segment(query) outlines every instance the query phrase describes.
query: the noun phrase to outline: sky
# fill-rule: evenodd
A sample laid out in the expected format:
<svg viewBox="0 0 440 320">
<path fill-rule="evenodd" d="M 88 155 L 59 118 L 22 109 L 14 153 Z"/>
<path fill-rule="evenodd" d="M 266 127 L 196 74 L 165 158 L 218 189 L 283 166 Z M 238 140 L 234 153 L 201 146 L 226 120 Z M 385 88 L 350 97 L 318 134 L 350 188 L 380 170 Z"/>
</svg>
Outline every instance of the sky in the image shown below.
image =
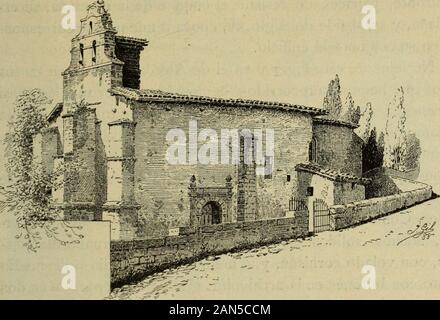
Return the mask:
<svg viewBox="0 0 440 320">
<path fill-rule="evenodd" d="M 440 66 L 438 60 L 440 49 L 440 6 L 436 0 L 414 1 L 407 0 L 353 1 L 221 0 L 198 1 L 194 0 L 105 0 L 119 35 L 146 38 L 151 42 L 142 54 L 141 63 L 142 72 L 141 87 L 175 92 L 224 97 L 270 100 L 321 107 L 330 80 L 337 74 L 341 80 L 342 101 L 350 91 L 356 104 L 363 108 L 367 102 L 371 102 L 374 110 L 374 123 L 380 130 L 384 129 L 388 104 L 400 86 L 404 87 L 408 129 L 416 133 L 422 144 L 422 168 L 420 179 L 440 187 L 440 174 L 437 165 L 440 146 L 440 89 Z M 14 98 L 23 90 L 38 87 L 56 102 L 62 99 L 62 72 L 70 62 L 70 41 L 79 30 L 64 30 L 61 26 L 63 5 L 73 5 L 76 9 L 77 21 L 84 16 L 89 1 L 72 0 L 68 2 L 56 0 L 35 1 L 27 0 L 2 0 L 0 6 L 0 40 L 1 44 L 0 79 L 0 137 L 4 136 L 6 125 L 12 113 Z M 361 25 L 362 8 L 366 3 L 376 8 L 377 30 L 364 30 Z M 0 170 L 0 185 L 5 179 L 4 169 Z M 4 168 L 4 160 L 0 155 L 0 167 Z"/>
</svg>

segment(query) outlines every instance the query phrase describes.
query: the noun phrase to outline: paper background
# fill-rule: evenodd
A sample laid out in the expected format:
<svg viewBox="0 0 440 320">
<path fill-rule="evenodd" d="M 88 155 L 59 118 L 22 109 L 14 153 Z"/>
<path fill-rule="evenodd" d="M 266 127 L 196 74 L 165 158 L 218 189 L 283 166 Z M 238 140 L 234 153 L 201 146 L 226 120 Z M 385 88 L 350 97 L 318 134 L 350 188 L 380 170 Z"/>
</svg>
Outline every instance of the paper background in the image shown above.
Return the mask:
<svg viewBox="0 0 440 320">
<path fill-rule="evenodd" d="M 187 0 L 173 1 L 165 0 L 131 1 L 105 0 L 119 34 L 149 39 L 150 44 L 141 55 L 141 87 L 175 92 L 227 97 L 272 100 L 320 107 L 329 82 L 337 73 L 341 80 L 343 102 L 348 91 L 352 93 L 355 103 L 363 107 L 371 101 L 374 112 L 374 123 L 382 130 L 385 125 L 387 107 L 398 87 L 404 86 L 407 117 L 407 128 L 417 134 L 422 143 L 421 170 L 419 180 L 431 184 L 435 190 L 440 184 L 438 165 L 440 137 L 440 66 L 438 59 L 440 52 L 440 4 L 436 1 L 384 1 L 262 1 L 240 0 L 205 1 Z M 39 87 L 57 102 L 61 101 L 62 87 L 61 73 L 68 65 L 70 58 L 70 41 L 78 31 L 61 29 L 62 7 L 68 4 L 77 7 L 77 20 L 83 17 L 89 1 L 58 1 L 2 0 L 0 7 L 0 38 L 1 48 L 0 71 L 0 136 L 4 136 L 8 120 L 12 113 L 15 96 L 25 89 Z M 377 30 L 366 31 L 361 27 L 362 5 L 374 5 L 377 13 Z M 0 155 L 0 185 L 7 182 L 4 170 L 5 159 Z M 23 251 L 18 250 L 15 259 L 28 259 Z M 423 249 L 438 253 L 435 243 Z M 440 291 L 430 291 L 430 297 L 440 296 Z M 13 224 L 2 223 L 1 228 L 12 228 Z M 7 247 L 8 252 L 14 250 L 12 240 Z M 10 256 L 2 252 L 2 264 Z M 321 272 L 332 274 L 330 269 Z M 314 297 L 312 290 L 307 297 Z M 21 278 L 16 274 L 18 284 Z M 316 296 L 322 296 L 317 289 Z M 417 245 L 411 250 L 418 251 Z"/>
</svg>

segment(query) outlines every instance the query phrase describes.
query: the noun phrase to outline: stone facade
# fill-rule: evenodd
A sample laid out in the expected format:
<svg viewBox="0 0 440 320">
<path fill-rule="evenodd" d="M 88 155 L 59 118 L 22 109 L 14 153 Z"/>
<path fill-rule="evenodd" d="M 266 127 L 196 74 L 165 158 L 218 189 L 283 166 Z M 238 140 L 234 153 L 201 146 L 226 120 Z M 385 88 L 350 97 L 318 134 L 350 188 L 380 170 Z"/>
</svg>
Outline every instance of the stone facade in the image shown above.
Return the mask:
<svg viewBox="0 0 440 320">
<path fill-rule="evenodd" d="M 313 135 L 316 140 L 316 163 L 324 167 L 361 177 L 362 175 L 362 139 L 357 136 L 353 130 L 357 126 L 339 121 L 324 121 L 315 117 L 313 127 Z"/>
<path fill-rule="evenodd" d="M 321 199 L 329 206 L 337 204 L 339 205 L 361 200 L 365 200 L 365 185 L 371 182 L 370 180 L 365 178 L 361 178 L 357 176 L 341 173 L 337 171 L 324 168 L 315 164 L 300 164 L 295 167 L 297 172 L 298 188 L 295 197 L 298 199 L 308 198 L 309 208 L 315 199 Z"/>
<path fill-rule="evenodd" d="M 111 87 L 122 85 L 133 88 L 139 88 L 140 80 L 139 54 L 147 44 L 147 40 L 117 36 L 111 18 L 102 1 L 92 2 L 87 9 L 87 15 L 81 21 L 80 33 L 72 40 L 71 61 L 69 66 L 63 73 L 63 102 L 59 113 L 51 115 L 50 123 L 53 128 L 57 128 L 62 138 L 62 155 L 53 160 L 58 165 L 63 165 L 67 168 L 73 166 L 77 170 L 67 170 L 64 175 L 64 188 L 54 191 L 54 198 L 64 209 L 64 218 L 72 220 L 111 220 L 114 238 L 135 236 L 138 206 L 134 198 L 134 126 L 130 107 L 118 108 L 119 102 L 117 98 L 110 95 L 108 91 Z"/>
<path fill-rule="evenodd" d="M 247 164 L 245 160 L 245 155 L 246 143 L 254 144 L 254 136 L 247 140 L 245 136 L 241 136 L 239 144 L 239 162 L 237 170 L 237 221 L 250 221 L 256 219 L 257 207 L 257 184 L 256 163 L 254 160 Z"/>
<path fill-rule="evenodd" d="M 45 128 L 39 135 L 34 136 L 33 141 L 33 157 L 35 161 L 42 164 L 44 170 L 49 173 L 53 172 L 54 168 L 54 158 L 59 155 L 62 150 L 60 133 L 56 127 Z"/>
<path fill-rule="evenodd" d="M 418 182 L 408 182 L 413 184 L 413 190 L 400 193 L 384 197 L 374 198 L 342 205 L 335 205 L 330 208 L 331 228 L 334 230 L 338 230 L 369 221 L 409 207 L 427 200 L 431 199 L 433 194 L 432 187 Z"/>
<path fill-rule="evenodd" d="M 192 175 L 189 190 L 190 216 L 190 226 L 195 227 L 202 225 L 217 223 L 224 223 L 232 221 L 232 198 L 233 194 L 232 177 L 230 176 L 226 177 L 225 186 L 223 187 L 203 187 L 197 186 L 196 177 Z M 208 212 L 204 212 L 204 210 L 207 205 L 213 205 L 217 206 L 217 217 L 212 221 L 214 217 L 210 216 Z"/>
<path fill-rule="evenodd" d="M 55 167 L 72 166 L 78 170 L 64 172 L 63 187 L 53 191 L 54 201 L 64 208 L 64 218 L 74 220 L 106 220 L 112 222 L 112 240 L 152 236 L 148 230 L 156 230 L 158 225 L 146 227 L 154 221 L 159 221 L 166 229 L 188 225 L 197 226 L 209 222 L 218 224 L 284 217 L 289 209 L 289 201 L 296 193 L 305 197 L 304 188 L 295 170 L 295 166 L 309 161 L 309 146 L 315 137 L 317 162 L 325 167 L 356 175 L 361 173 L 361 153 L 352 127 L 317 122 L 316 117 L 326 113 L 321 109 L 292 104 L 238 99 L 224 99 L 168 93 L 156 90 L 140 90 L 140 53 L 148 44 L 148 40 L 119 36 L 102 0 L 89 5 L 86 16 L 81 21 L 81 31 L 72 41 L 70 66 L 63 72 L 63 102 L 57 105 L 49 116 L 50 131 L 35 139 L 35 156 L 51 170 Z M 206 163 L 169 164 L 166 153 L 171 144 L 166 138 L 169 131 L 177 128 L 184 131 L 187 141 L 204 129 L 211 129 L 220 136 L 222 129 L 274 131 L 273 157 L 268 157 L 263 165 L 272 169 L 269 174 L 257 174 L 257 163 L 244 163 L 242 156 L 238 162 Z M 343 187 L 334 195 L 344 194 L 344 198 L 358 199 L 360 194 L 348 195 L 350 189 Z M 195 132 L 190 132 L 189 124 L 196 120 L 198 128 Z M 233 137 L 225 146 L 232 151 Z M 268 147 L 264 139 L 259 142 L 265 151 Z M 207 210 L 212 212 L 212 217 L 205 218 Z M 189 159 L 195 150 L 187 150 Z"/>
<path fill-rule="evenodd" d="M 188 194 L 189 183 L 192 176 L 196 177 L 198 186 L 209 187 L 224 187 L 227 176 L 232 176 L 232 197 L 231 220 L 235 221 L 245 218 L 244 213 L 239 219 L 238 212 L 246 212 L 244 208 L 240 211 L 236 206 L 245 205 L 245 201 L 238 204 L 239 189 L 242 188 L 247 197 L 246 217 L 251 220 L 285 215 L 288 209 L 288 203 L 296 182 L 294 171 L 295 164 L 306 161 L 308 156 L 307 152 L 312 133 L 311 115 L 299 113 L 289 113 L 278 110 L 252 110 L 251 115 L 248 109 L 239 106 L 226 108 L 221 106 L 209 105 L 158 103 L 138 103 L 133 110 L 136 123 L 136 171 L 135 192 L 137 201 L 142 205 L 142 210 L 147 210 L 156 214 L 176 217 L 176 226 L 189 223 L 190 204 Z M 169 165 L 165 157 L 169 144 L 166 140 L 167 131 L 176 128 L 181 128 L 188 132 L 188 125 L 190 120 L 197 120 L 199 130 L 211 128 L 220 134 L 221 128 L 256 129 L 274 128 L 275 133 L 274 162 L 275 170 L 270 179 L 256 175 L 248 167 L 244 173 L 243 168 L 233 164 L 183 165 Z M 239 184 L 239 173 L 244 177 Z M 289 174 L 293 179 L 286 181 Z"/>
<path fill-rule="evenodd" d="M 317 198 L 324 200 L 328 204 L 334 204 L 335 198 L 335 183 L 331 180 L 316 174 L 305 172 L 298 172 L 298 187 L 297 192 L 295 195 L 296 198 L 303 198 L 307 199 L 309 203 L 313 203 L 313 200 Z M 311 207 L 310 205 L 307 206 Z"/>
<path fill-rule="evenodd" d="M 334 204 L 346 204 L 358 201 L 365 200 L 365 187 L 363 184 L 352 182 L 340 182 L 335 184 L 334 197 Z"/>
<path fill-rule="evenodd" d="M 308 222 L 307 213 L 291 218 L 284 218 L 255 221 L 228 223 L 197 228 L 181 228 L 179 235 L 156 239 L 128 241 L 112 241 L 111 246 L 111 279 L 112 287 L 116 287 L 142 278 L 149 274 L 171 267 L 201 259 L 211 255 L 215 255 L 241 249 L 250 248 L 295 238 L 306 237 L 308 233 Z"/>
<path fill-rule="evenodd" d="M 64 174 L 64 178 L 68 183 L 64 183 L 64 201 L 63 205 L 65 209 L 64 217 L 69 220 L 100 220 L 101 216 L 100 207 L 105 196 L 101 187 L 102 183 L 102 168 L 97 160 L 99 156 L 97 144 L 99 143 L 99 128 L 100 124 L 97 119 L 95 110 L 91 108 L 85 108 L 74 112 L 66 113 L 62 116 L 64 121 L 64 165 L 72 170 L 66 170 Z M 78 167 L 78 170 L 74 170 L 73 167 Z"/>
</svg>

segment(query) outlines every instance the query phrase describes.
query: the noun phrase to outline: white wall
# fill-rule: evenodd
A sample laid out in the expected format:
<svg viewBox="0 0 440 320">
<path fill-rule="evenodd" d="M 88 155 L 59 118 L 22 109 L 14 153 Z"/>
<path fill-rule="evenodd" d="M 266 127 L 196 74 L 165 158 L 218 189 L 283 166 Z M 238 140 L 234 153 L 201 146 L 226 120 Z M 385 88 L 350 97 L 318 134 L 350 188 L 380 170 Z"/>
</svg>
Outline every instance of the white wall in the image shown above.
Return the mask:
<svg viewBox="0 0 440 320">
<path fill-rule="evenodd" d="M 1 217 L 1 235 L 0 250 L 1 254 L 0 265 L 0 299 L 102 299 L 110 293 L 110 222 L 72 222 L 72 225 L 83 227 L 79 232 L 84 235 L 79 244 L 70 244 L 63 246 L 57 241 L 43 237 L 40 249 L 35 253 L 28 251 L 24 248 L 22 239 L 15 239 L 17 229 L 13 218 L 6 215 Z M 74 266 L 76 281 L 76 290 L 67 290 L 62 287 L 63 276 L 72 275 L 70 270 L 62 275 L 63 266 Z M 61 222 L 57 222 L 60 231 L 62 231 Z"/>
</svg>

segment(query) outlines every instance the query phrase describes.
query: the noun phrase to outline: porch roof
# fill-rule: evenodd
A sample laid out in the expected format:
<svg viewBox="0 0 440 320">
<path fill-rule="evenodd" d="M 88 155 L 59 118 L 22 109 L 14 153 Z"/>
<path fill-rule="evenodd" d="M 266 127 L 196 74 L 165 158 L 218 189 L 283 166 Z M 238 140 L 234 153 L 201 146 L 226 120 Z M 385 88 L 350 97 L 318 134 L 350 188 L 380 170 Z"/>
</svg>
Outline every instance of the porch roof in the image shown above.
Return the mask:
<svg viewBox="0 0 440 320">
<path fill-rule="evenodd" d="M 318 175 L 333 181 L 344 182 L 350 182 L 366 184 L 370 183 L 372 179 L 364 178 L 349 174 L 325 168 L 322 167 L 316 164 L 310 163 L 302 163 L 295 166 L 295 171 L 301 171 L 310 173 Z"/>
</svg>

